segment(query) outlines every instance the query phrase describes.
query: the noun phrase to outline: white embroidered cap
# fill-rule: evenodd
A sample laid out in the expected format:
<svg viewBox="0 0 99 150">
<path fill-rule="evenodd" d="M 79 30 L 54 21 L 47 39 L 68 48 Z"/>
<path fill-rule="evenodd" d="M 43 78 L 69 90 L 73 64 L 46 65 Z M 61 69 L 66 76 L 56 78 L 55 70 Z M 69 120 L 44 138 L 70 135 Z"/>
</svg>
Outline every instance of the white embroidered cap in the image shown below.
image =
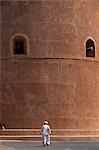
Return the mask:
<svg viewBox="0 0 99 150">
<path fill-rule="evenodd" d="M 48 124 L 48 121 L 44 121 L 44 124 Z"/>
</svg>

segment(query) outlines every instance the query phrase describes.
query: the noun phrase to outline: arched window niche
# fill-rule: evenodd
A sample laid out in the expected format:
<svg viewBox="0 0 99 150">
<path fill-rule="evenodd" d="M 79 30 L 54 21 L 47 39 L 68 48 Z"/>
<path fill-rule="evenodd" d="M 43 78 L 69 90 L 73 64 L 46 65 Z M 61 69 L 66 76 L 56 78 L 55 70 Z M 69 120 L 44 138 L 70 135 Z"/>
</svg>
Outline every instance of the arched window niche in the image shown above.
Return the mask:
<svg viewBox="0 0 99 150">
<path fill-rule="evenodd" d="M 11 39 L 10 43 L 11 47 L 11 54 L 17 56 L 25 56 L 29 54 L 29 40 L 27 36 L 23 34 L 18 34 L 14 35 Z"/>
<path fill-rule="evenodd" d="M 86 57 L 95 57 L 95 46 L 94 42 L 90 37 L 86 42 Z"/>
</svg>

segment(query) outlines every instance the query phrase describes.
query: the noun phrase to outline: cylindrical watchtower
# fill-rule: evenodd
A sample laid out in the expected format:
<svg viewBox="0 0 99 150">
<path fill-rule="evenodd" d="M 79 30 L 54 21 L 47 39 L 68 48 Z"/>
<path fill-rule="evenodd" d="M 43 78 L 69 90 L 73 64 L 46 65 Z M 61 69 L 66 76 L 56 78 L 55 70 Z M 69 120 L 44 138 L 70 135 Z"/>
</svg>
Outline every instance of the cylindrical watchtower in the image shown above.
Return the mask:
<svg viewBox="0 0 99 150">
<path fill-rule="evenodd" d="M 94 129 L 99 128 L 99 70 L 98 72 L 99 64 L 99 0 L 68 0 L 52 1 L 48 0 L 30 1 L 1 1 L 1 21 L 2 31 L 1 68 L 2 81 L 1 86 L 1 91 L 2 95 L 1 100 L 2 110 L 1 108 L 2 121 L 6 126 L 8 128 L 39 128 L 43 120 L 48 120 L 50 123 L 52 128 L 67 129 Z"/>
</svg>

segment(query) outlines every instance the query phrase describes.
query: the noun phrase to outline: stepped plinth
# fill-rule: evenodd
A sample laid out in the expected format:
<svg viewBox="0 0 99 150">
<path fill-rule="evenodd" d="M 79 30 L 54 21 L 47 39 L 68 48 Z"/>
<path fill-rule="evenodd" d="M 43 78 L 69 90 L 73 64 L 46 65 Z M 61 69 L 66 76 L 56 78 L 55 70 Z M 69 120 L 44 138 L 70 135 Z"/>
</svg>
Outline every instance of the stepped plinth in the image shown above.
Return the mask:
<svg viewBox="0 0 99 150">
<path fill-rule="evenodd" d="M 70 140 L 70 141 L 74 140 L 72 141 L 76 140 L 83 141 L 87 140 L 90 141 L 88 140 L 94 141 L 99 140 L 99 130 L 91 130 L 75 129 L 77 130 L 71 129 L 52 129 L 51 139 L 54 140 Z M 26 140 L 24 139 L 29 140 L 41 140 L 40 129 L 7 129 L 3 130 L 0 130 L 0 140 Z"/>
</svg>

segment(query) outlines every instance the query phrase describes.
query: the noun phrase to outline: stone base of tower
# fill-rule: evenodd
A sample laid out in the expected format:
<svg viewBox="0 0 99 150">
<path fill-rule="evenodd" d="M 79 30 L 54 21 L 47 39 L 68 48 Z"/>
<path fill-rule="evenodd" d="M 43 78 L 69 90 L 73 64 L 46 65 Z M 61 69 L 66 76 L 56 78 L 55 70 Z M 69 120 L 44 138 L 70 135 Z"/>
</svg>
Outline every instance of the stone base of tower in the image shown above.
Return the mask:
<svg viewBox="0 0 99 150">
<path fill-rule="evenodd" d="M 78 141 L 76 140 L 81 141 L 94 141 L 99 140 L 99 130 L 87 130 L 83 129 L 85 130 L 81 129 L 53 129 L 52 131 L 51 140 L 60 140 L 75 141 L 75 140 Z M 4 131 L 0 130 L 0 140 L 41 140 L 40 129 L 5 129 Z"/>
</svg>

